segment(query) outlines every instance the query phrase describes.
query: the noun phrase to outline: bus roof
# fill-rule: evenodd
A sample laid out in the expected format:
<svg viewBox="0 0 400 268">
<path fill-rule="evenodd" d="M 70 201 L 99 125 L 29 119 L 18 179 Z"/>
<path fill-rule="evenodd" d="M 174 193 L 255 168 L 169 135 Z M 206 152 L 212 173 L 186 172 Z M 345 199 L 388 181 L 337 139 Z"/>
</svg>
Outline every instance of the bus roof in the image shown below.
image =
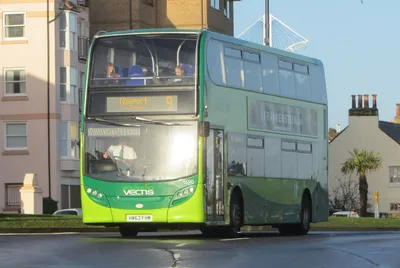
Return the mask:
<svg viewBox="0 0 400 268">
<path fill-rule="evenodd" d="M 211 35 L 211 36 L 223 41 L 254 49 L 263 51 L 269 53 L 280 55 L 280 56 L 298 60 L 301 61 L 323 66 L 322 62 L 318 59 L 279 49 L 267 46 L 262 45 L 219 33 L 215 32 L 205 29 L 188 29 L 166 28 L 154 28 L 152 29 L 138 29 L 118 31 L 112 31 L 108 32 L 104 31 L 100 31 L 95 34 L 95 38 L 102 37 L 126 35 L 137 34 L 164 34 L 168 33 L 197 34 L 206 33 Z"/>
</svg>

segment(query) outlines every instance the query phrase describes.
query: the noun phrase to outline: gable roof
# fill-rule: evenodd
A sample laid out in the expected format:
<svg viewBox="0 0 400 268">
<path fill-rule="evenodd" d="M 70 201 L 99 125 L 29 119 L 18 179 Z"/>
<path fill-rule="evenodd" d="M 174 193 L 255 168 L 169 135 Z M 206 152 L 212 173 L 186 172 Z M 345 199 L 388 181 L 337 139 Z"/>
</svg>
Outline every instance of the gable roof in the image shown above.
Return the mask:
<svg viewBox="0 0 400 268">
<path fill-rule="evenodd" d="M 400 145 L 400 123 L 395 123 L 384 121 L 379 121 L 379 126 L 378 124 L 379 129 L 396 142 Z M 343 130 L 336 135 L 329 143 L 329 144 L 333 142 L 336 138 L 348 128 L 348 126 L 346 126 Z"/>
<path fill-rule="evenodd" d="M 382 131 L 396 142 L 399 144 L 400 144 L 400 124 L 398 123 L 394 123 L 383 121 L 379 121 L 379 127 L 381 131 Z"/>
</svg>

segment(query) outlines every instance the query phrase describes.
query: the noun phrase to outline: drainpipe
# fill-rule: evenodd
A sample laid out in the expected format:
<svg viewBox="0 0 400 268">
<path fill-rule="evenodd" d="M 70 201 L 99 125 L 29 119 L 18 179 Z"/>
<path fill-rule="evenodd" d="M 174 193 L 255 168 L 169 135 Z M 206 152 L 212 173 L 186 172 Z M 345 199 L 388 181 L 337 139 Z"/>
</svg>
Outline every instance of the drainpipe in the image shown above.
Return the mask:
<svg viewBox="0 0 400 268">
<path fill-rule="evenodd" d="M 50 199 L 51 197 L 51 169 L 50 148 L 50 2 L 51 1 L 47 0 L 47 22 L 46 20 L 47 28 L 47 161 L 48 171 L 47 169 L 48 174 L 49 194 Z"/>
<path fill-rule="evenodd" d="M 47 144 L 48 150 L 47 154 L 48 162 L 48 179 L 49 195 L 50 199 L 52 197 L 51 192 L 51 154 L 50 156 L 51 151 L 50 134 L 50 4 L 49 0 L 47 0 L 47 22 L 46 20 L 47 28 Z"/>
<path fill-rule="evenodd" d="M 130 23 L 129 27 L 131 27 L 128 29 L 132 30 L 132 0 L 129 0 L 129 25 Z"/>
</svg>

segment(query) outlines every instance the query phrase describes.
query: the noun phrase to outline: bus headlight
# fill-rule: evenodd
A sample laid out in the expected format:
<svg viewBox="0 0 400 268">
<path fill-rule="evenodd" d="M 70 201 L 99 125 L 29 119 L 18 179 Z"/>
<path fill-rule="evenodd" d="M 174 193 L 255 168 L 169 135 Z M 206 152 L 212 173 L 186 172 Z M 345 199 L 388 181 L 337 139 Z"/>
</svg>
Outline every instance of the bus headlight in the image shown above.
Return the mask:
<svg viewBox="0 0 400 268">
<path fill-rule="evenodd" d="M 174 206 L 182 203 L 189 199 L 193 194 L 195 190 L 196 186 L 195 185 L 191 185 L 191 186 L 184 188 L 176 192 L 174 196 L 172 201 L 171 206 Z"/>
<path fill-rule="evenodd" d="M 96 203 L 103 206 L 109 207 L 108 201 L 104 194 L 95 189 L 89 187 L 85 187 L 85 190 L 89 198 Z"/>
</svg>

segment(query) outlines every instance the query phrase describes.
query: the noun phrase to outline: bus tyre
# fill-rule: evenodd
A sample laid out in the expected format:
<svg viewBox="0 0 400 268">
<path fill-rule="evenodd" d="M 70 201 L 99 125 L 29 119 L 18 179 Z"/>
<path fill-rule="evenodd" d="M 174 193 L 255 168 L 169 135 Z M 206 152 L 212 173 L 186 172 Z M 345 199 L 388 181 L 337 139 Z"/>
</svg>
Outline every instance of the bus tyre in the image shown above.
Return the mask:
<svg viewBox="0 0 400 268">
<path fill-rule="evenodd" d="M 240 197 L 239 199 L 239 194 L 236 192 L 234 192 L 231 197 L 230 204 L 230 225 L 227 229 L 227 236 L 232 237 L 237 237 L 240 232 L 242 224 L 242 216 L 243 218 L 242 211 L 242 205 Z"/>
<path fill-rule="evenodd" d="M 294 224 L 284 224 L 278 227 L 279 231 L 281 235 L 307 235 L 310 228 L 311 218 L 311 202 L 308 196 L 309 195 L 304 194 L 302 200 L 300 215 L 300 223 Z"/>
<path fill-rule="evenodd" d="M 139 232 L 129 227 L 121 226 L 119 228 L 119 231 L 122 237 L 136 237 L 138 233 Z"/>
</svg>

